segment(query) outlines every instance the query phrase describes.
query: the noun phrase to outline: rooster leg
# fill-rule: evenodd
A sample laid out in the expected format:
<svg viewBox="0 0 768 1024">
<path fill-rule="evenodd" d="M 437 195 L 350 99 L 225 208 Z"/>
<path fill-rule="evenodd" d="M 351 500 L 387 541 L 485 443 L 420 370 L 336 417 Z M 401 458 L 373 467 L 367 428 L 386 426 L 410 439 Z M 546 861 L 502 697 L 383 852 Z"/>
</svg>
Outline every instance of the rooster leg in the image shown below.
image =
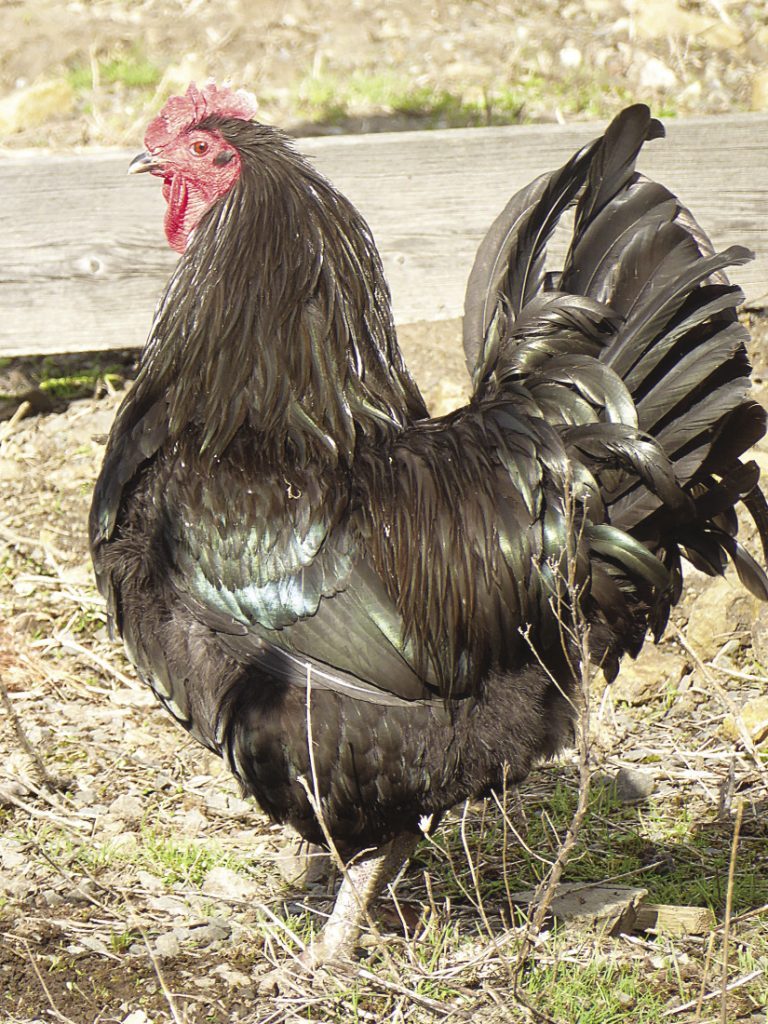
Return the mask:
<svg viewBox="0 0 768 1024">
<path fill-rule="evenodd" d="M 408 833 L 403 833 L 370 855 L 357 859 L 347 867 L 331 914 L 319 935 L 308 945 L 300 959 L 305 969 L 312 970 L 326 963 L 352 953 L 367 916 L 369 907 L 386 885 L 397 873 L 410 856 L 418 841 L 418 836 Z"/>
<path fill-rule="evenodd" d="M 366 919 L 369 907 L 388 882 L 395 876 L 413 851 L 419 837 L 405 832 L 369 855 L 357 859 L 347 866 L 332 912 L 320 933 L 305 949 L 297 961 L 272 971 L 260 979 L 259 990 L 262 995 L 272 994 L 290 984 L 291 970 L 297 966 L 310 973 L 325 965 L 352 953 Z"/>
</svg>

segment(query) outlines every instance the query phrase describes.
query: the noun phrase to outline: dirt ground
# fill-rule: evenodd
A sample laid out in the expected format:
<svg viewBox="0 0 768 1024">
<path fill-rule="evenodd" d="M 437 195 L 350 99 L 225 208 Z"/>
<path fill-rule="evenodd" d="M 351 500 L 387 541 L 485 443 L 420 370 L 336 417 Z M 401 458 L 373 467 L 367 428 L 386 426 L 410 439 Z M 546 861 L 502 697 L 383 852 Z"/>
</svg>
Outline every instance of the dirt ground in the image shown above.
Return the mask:
<svg viewBox="0 0 768 1024">
<path fill-rule="evenodd" d="M 470 808 L 421 851 L 398 887 L 398 911 L 382 900 L 379 922 L 385 949 L 372 940 L 362 971 L 262 1000 L 255 991 L 259 974 L 297 949 L 330 906 L 327 886 L 300 888 L 283 833 L 243 800 L 217 759 L 200 750 L 158 709 L 108 635 L 87 552 L 86 520 L 90 494 L 124 381 L 99 374 L 76 400 L 54 398 L 35 415 L 12 417 L 27 388 L 31 397 L 50 368 L 29 360 L 2 367 L 8 399 L 0 423 L 0 677 L 9 695 L 0 714 L 0 1023 L 197 1022 L 525 1020 L 509 980 L 510 912 L 506 889 L 534 884 L 538 855 L 551 854 L 559 799 L 572 809 L 577 780 L 572 756 L 537 771 L 521 793 L 529 821 L 529 842 L 508 851 L 504 823 L 490 804 Z M 42 0 L 0 5 L 0 121 L 8 147 L 134 143 L 165 93 L 212 74 L 256 90 L 264 118 L 301 132 L 381 129 L 501 120 L 603 117 L 633 97 L 679 113 L 715 113 L 768 106 L 763 76 L 768 54 L 768 9 L 760 3 L 608 0 L 408 3 L 224 2 L 161 3 L 155 0 L 58 4 Z M 712 581 L 693 571 L 666 641 L 626 667 L 613 691 L 595 693 L 595 774 L 652 781 L 653 803 L 638 797 L 595 811 L 573 878 L 648 885 L 656 903 L 696 902 L 715 908 L 715 931 L 674 939 L 646 934 L 617 939 L 578 929 L 563 940 L 545 935 L 524 989 L 534 1000 L 537 980 L 599 969 L 624 999 L 574 987 L 572 1008 L 541 999 L 556 1020 L 578 1020 L 579 1006 L 607 1007 L 589 1021 L 713 1020 L 721 998 L 695 1011 L 698 994 L 716 992 L 722 966 L 710 967 L 710 949 L 720 950 L 735 806 L 744 805 L 729 981 L 728 1021 L 767 1021 L 768 786 L 761 728 L 768 661 L 768 616 L 732 579 Z M 402 347 L 434 410 L 453 407 L 467 391 L 456 323 L 404 328 Z M 752 320 L 757 394 L 768 394 L 768 321 Z M 762 442 L 754 457 L 768 473 L 768 444 Z"/>
</svg>

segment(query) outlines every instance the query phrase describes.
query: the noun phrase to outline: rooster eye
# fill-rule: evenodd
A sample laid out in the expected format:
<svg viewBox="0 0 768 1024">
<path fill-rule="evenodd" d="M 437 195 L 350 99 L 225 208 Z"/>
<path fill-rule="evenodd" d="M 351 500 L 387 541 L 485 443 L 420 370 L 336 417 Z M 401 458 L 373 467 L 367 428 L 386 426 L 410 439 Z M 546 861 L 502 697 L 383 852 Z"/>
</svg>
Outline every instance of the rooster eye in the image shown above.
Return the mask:
<svg viewBox="0 0 768 1024">
<path fill-rule="evenodd" d="M 202 140 L 198 140 L 193 142 L 191 148 L 193 153 L 197 156 L 202 156 L 208 151 L 209 147 L 208 143 Z"/>
</svg>

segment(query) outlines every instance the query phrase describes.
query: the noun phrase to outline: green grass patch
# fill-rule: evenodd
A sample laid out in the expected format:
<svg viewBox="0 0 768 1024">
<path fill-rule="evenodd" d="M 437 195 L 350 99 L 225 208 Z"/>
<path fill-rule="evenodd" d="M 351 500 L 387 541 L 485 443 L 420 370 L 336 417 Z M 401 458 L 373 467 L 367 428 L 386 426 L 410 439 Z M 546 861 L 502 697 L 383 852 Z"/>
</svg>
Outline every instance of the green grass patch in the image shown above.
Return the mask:
<svg viewBox="0 0 768 1024">
<path fill-rule="evenodd" d="M 591 790 L 589 811 L 577 847 L 565 870 L 564 882 L 599 883 L 621 877 L 618 884 L 643 886 L 649 890 L 648 902 L 711 907 L 718 919 L 723 917 L 732 837 L 732 823 L 699 822 L 685 803 L 650 800 L 639 808 L 616 803 L 609 787 L 595 783 Z M 436 835 L 432 845 L 423 844 L 418 855 L 431 877 L 439 878 L 439 897 L 462 903 L 477 901 L 476 885 L 466 857 L 470 850 L 481 895 L 490 916 L 507 915 L 506 892 L 533 888 L 547 873 L 573 816 L 576 800 L 576 789 L 559 780 L 546 799 L 526 803 L 527 829 L 523 846 L 494 809 L 469 815 L 462 826 L 454 823 L 444 826 Z M 739 846 L 733 897 L 733 911 L 735 915 L 768 902 L 768 825 L 755 819 L 745 822 Z"/>
<path fill-rule="evenodd" d="M 95 72 L 101 84 L 112 85 L 118 84 L 130 89 L 152 89 L 160 82 L 161 70 L 158 66 L 138 52 L 131 52 L 97 59 Z M 68 79 L 74 89 L 81 92 L 90 90 L 94 84 L 94 69 L 91 64 L 82 63 L 74 66 L 69 70 Z"/>
<path fill-rule="evenodd" d="M 635 1024 L 659 1024 L 667 1002 L 677 988 L 677 982 L 665 971 L 656 971 L 650 980 L 648 968 L 644 964 L 606 961 L 601 958 L 585 964 L 561 961 L 533 968 L 526 977 L 522 989 L 531 1003 L 557 1020 L 577 1021 L 581 1024 L 619 1024 L 631 1019 Z M 688 993 L 680 993 L 685 999 Z"/>
<path fill-rule="evenodd" d="M 294 98 L 297 114 L 312 122 L 341 126 L 356 119 L 386 116 L 411 119 L 421 128 L 499 125 L 523 122 L 558 111 L 564 115 L 599 119 L 610 115 L 619 104 L 631 102 L 632 98 L 626 88 L 579 71 L 557 80 L 533 73 L 522 73 L 513 83 L 497 82 L 468 90 L 439 88 L 428 84 L 417 84 L 396 73 L 373 74 L 359 71 L 345 77 L 324 71 L 306 76 L 297 87 Z"/>
<path fill-rule="evenodd" d="M 422 127 L 450 127 L 494 123 L 507 123 L 517 121 L 521 106 L 519 97 L 511 92 L 471 98 L 452 91 L 414 83 L 401 76 L 387 73 L 378 74 L 356 73 L 343 77 L 328 73 L 306 76 L 299 85 L 295 97 L 298 114 L 315 123 L 339 124 L 350 119 L 373 116 L 401 116 L 419 121 Z"/>
<path fill-rule="evenodd" d="M 191 886 L 200 886 L 211 869 L 222 866 L 249 876 L 253 875 L 251 864 L 233 855 L 210 840 L 181 838 L 166 835 L 146 825 L 141 827 L 136 842 L 97 842 L 79 843 L 67 833 L 46 825 L 37 832 L 18 831 L 15 836 L 21 842 L 33 840 L 40 844 L 54 861 L 78 865 L 97 877 L 104 871 L 117 870 L 130 866 L 138 870 L 145 870 L 160 879 L 168 889 L 179 883 Z"/>
<path fill-rule="evenodd" d="M 124 378 L 119 368 L 113 367 L 103 370 L 95 368 L 78 373 L 61 376 L 44 377 L 39 384 L 40 390 L 60 400 L 71 400 L 93 394 L 100 382 L 108 382 L 112 387 L 117 389 L 122 385 Z"/>
</svg>

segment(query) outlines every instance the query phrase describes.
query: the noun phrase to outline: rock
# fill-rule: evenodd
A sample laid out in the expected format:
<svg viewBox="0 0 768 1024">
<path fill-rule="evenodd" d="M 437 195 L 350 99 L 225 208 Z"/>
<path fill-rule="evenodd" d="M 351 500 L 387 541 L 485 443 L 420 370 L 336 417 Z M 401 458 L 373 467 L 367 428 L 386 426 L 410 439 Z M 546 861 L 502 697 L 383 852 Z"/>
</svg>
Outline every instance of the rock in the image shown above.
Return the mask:
<svg viewBox="0 0 768 1024">
<path fill-rule="evenodd" d="M 80 879 L 74 884 L 62 890 L 62 896 L 64 901 L 70 904 L 77 904 L 88 903 L 100 895 L 100 891 L 97 884 L 89 878 Z"/>
<path fill-rule="evenodd" d="M 75 791 L 72 796 L 73 801 L 79 806 L 91 806 L 97 803 L 99 795 L 95 789 L 86 786 Z M 78 781 L 78 786 L 81 784 Z"/>
<path fill-rule="evenodd" d="M 28 862 L 28 856 L 24 851 L 22 845 L 16 840 L 12 839 L 0 838 L 0 866 L 8 870 L 18 869 Z"/>
<path fill-rule="evenodd" d="M 106 957 L 110 957 L 110 952 L 105 942 L 96 936 L 88 935 L 78 937 L 78 942 L 80 946 L 97 953 Z"/>
<path fill-rule="evenodd" d="M 192 809 L 183 813 L 174 819 L 174 824 L 184 833 L 188 835 L 198 835 L 205 832 L 210 824 L 208 819 L 197 809 Z"/>
<path fill-rule="evenodd" d="M 761 696 L 746 702 L 741 709 L 740 715 L 746 729 L 753 743 L 757 745 L 765 744 L 768 739 L 768 696 Z M 741 734 L 733 715 L 728 715 L 722 723 L 721 732 L 730 740 L 737 742 L 741 740 Z"/>
<path fill-rule="evenodd" d="M 150 1019 L 143 1010 L 135 1010 L 127 1015 L 120 1024 L 152 1024 Z"/>
<path fill-rule="evenodd" d="M 156 895 L 163 893 L 164 889 L 163 882 L 156 876 L 144 870 L 137 871 L 137 880 L 144 890 L 151 894 Z"/>
<path fill-rule="evenodd" d="M 122 706 L 135 707 L 146 707 L 155 706 L 157 701 L 150 689 L 145 687 L 134 689 L 127 687 L 122 687 L 111 692 L 110 697 L 110 701 L 115 704 Z"/>
<path fill-rule="evenodd" d="M 626 658 L 622 661 L 619 675 L 611 688 L 613 698 L 617 701 L 623 701 L 631 705 L 641 705 L 664 696 L 668 687 L 677 685 L 687 670 L 687 662 L 682 656 L 656 648 L 648 647 L 636 662 Z"/>
<path fill-rule="evenodd" d="M 258 886 L 251 880 L 226 867 L 215 867 L 207 875 L 202 886 L 202 890 L 205 894 L 236 900 L 247 900 L 255 897 L 259 890 Z"/>
<path fill-rule="evenodd" d="M 433 386 L 428 392 L 427 399 L 431 415 L 435 417 L 445 415 L 464 405 L 467 400 L 467 388 L 462 384 L 446 379 Z"/>
<path fill-rule="evenodd" d="M 192 929 L 190 936 L 199 946 L 206 946 L 225 941 L 231 936 L 231 927 L 223 918 L 212 918 L 211 920 Z"/>
<path fill-rule="evenodd" d="M 756 617 L 752 624 L 752 649 L 757 660 L 762 665 L 768 664 L 768 609 L 764 606 L 759 609 Z"/>
<path fill-rule="evenodd" d="M 241 971 L 231 967 L 227 964 L 220 964 L 212 969 L 211 974 L 220 977 L 231 988 L 236 989 L 239 995 L 246 999 L 251 999 L 255 997 L 255 987 L 253 979 Z"/>
<path fill-rule="evenodd" d="M 638 907 L 649 893 L 646 888 L 601 885 L 579 882 L 579 883 L 559 883 L 550 909 L 551 915 L 564 926 L 571 928 L 586 929 L 597 927 L 601 932 L 615 935 L 632 930 Z M 535 890 L 511 893 L 511 899 L 514 904 L 528 906 L 535 897 Z"/>
<path fill-rule="evenodd" d="M 48 888 L 41 891 L 41 896 L 47 906 L 53 908 L 59 906 L 65 902 L 61 894 L 53 888 Z"/>
<path fill-rule="evenodd" d="M 33 880 L 15 875 L 6 878 L 3 882 L 0 878 L 0 890 L 4 891 L 6 895 L 13 899 L 23 902 L 29 901 L 38 888 L 36 884 Z"/>
<path fill-rule="evenodd" d="M 752 625 L 759 613 L 761 603 L 727 576 L 717 578 L 707 585 L 693 602 L 686 631 L 687 640 L 697 655 L 703 660 L 711 660 L 729 639 L 740 638 L 751 631 Z"/>
<path fill-rule="evenodd" d="M 218 789 L 204 795 L 206 808 L 228 818 L 253 818 L 256 809 L 253 803 L 242 799 L 233 794 Z"/>
<path fill-rule="evenodd" d="M 155 952 L 160 957 L 170 959 L 179 956 L 181 952 L 181 946 L 177 937 L 173 932 L 163 934 L 159 935 L 155 941 Z"/>
<path fill-rule="evenodd" d="M 139 845 L 139 837 L 138 833 L 130 830 L 124 830 L 109 836 L 109 842 L 111 849 L 116 851 L 118 850 L 123 851 L 135 848 Z M 109 832 L 105 830 L 105 834 L 109 835 Z"/>
<path fill-rule="evenodd" d="M 561 65 L 567 68 L 577 68 L 582 65 L 583 57 L 582 53 L 578 48 L 573 45 L 567 45 L 561 48 L 558 55 Z"/>
<path fill-rule="evenodd" d="M 187 903 L 179 899 L 169 895 L 163 895 L 159 896 L 151 896 L 147 898 L 147 904 L 149 908 L 176 917 L 186 917 L 190 912 L 190 908 Z"/>
<path fill-rule="evenodd" d="M 642 90 L 659 91 L 670 89 L 676 86 L 678 82 L 677 76 L 671 68 L 658 58 L 651 57 L 641 67 L 639 77 L 639 85 Z"/>
<path fill-rule="evenodd" d="M 332 866 L 329 853 L 320 847 L 299 839 L 288 839 L 275 858 L 276 865 L 284 881 L 293 888 L 304 888 L 322 882 L 328 878 Z"/>
<path fill-rule="evenodd" d="M 643 801 L 656 790 L 656 778 L 652 773 L 632 768 L 623 767 L 618 771 L 613 784 L 613 791 L 616 799 L 622 804 L 633 804 Z"/>
<path fill-rule="evenodd" d="M 19 464 L 16 460 L 8 458 L 0 458 L 0 481 L 18 480 L 24 476 L 24 472 Z"/>
<path fill-rule="evenodd" d="M 108 811 L 110 815 L 128 821 L 138 821 L 142 819 L 145 811 L 145 806 L 143 802 L 136 797 L 128 794 L 123 794 L 115 799 L 109 806 Z"/>
</svg>

